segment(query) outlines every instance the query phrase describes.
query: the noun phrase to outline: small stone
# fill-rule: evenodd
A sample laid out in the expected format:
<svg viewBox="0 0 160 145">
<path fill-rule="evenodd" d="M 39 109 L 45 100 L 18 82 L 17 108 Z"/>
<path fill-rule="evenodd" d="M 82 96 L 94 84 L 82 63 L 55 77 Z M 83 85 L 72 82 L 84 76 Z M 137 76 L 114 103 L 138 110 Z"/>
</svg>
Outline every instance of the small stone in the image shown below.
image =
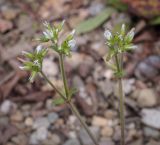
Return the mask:
<svg viewBox="0 0 160 145">
<path fill-rule="evenodd" d="M 7 114 L 11 111 L 13 104 L 10 100 L 6 100 L 1 104 L 0 108 L 0 111 L 5 114 Z"/>
<path fill-rule="evenodd" d="M 29 127 L 32 126 L 33 126 L 33 119 L 31 117 L 27 117 L 25 120 L 25 125 Z"/>
<path fill-rule="evenodd" d="M 145 127 L 144 129 L 144 133 L 146 137 L 151 137 L 157 139 L 160 137 L 160 132 L 157 130 L 149 127 Z"/>
<path fill-rule="evenodd" d="M 42 68 L 44 73 L 49 77 L 55 77 L 58 73 L 59 72 L 57 64 L 50 58 L 45 58 L 43 61 L 43 68 Z"/>
<path fill-rule="evenodd" d="M 48 116 L 47 117 L 49 122 L 51 123 L 55 123 L 55 120 L 56 122 L 59 117 L 58 114 L 53 112 L 53 113 L 48 114 Z"/>
<path fill-rule="evenodd" d="M 105 98 L 109 98 L 107 97 L 112 94 L 113 90 L 113 83 L 111 81 L 107 80 L 103 81 L 98 81 L 98 85 L 104 95 Z"/>
<path fill-rule="evenodd" d="M 17 136 L 15 136 L 11 139 L 12 141 L 13 142 L 17 145 L 19 144 L 26 145 L 28 144 L 28 140 L 26 136 L 24 134 L 20 134 Z"/>
<path fill-rule="evenodd" d="M 9 118 L 4 116 L 5 117 L 0 117 L 0 126 L 7 126 L 9 122 Z"/>
<path fill-rule="evenodd" d="M 144 89 L 140 91 L 138 98 L 138 100 L 137 100 L 140 107 L 151 107 L 156 105 L 157 103 L 157 97 L 154 91 L 155 90 L 150 89 L 146 88 L 148 89 Z"/>
<path fill-rule="evenodd" d="M 36 132 L 36 136 L 37 140 L 42 141 L 40 140 L 45 140 L 47 138 L 48 134 L 48 130 L 44 127 L 39 127 L 41 128 L 38 128 Z"/>
<path fill-rule="evenodd" d="M 45 107 L 49 110 L 51 110 L 53 107 L 53 99 L 47 99 Z"/>
<path fill-rule="evenodd" d="M 81 129 L 79 133 L 79 137 L 83 145 L 94 145 L 93 141 L 92 141 L 87 132 L 83 129 Z M 90 130 L 93 134 L 96 140 L 98 141 L 100 135 L 100 131 L 99 127 L 93 127 L 93 125 L 90 129 Z"/>
<path fill-rule="evenodd" d="M 142 122 L 147 125 L 156 129 L 160 129 L 160 110 L 156 109 L 142 109 L 141 113 L 142 115 Z"/>
<path fill-rule="evenodd" d="M 103 139 L 102 142 L 101 140 L 99 144 L 102 145 L 115 145 L 113 141 L 109 139 Z"/>
<path fill-rule="evenodd" d="M 50 124 L 47 118 L 43 117 L 38 117 L 40 118 L 37 118 L 33 124 L 33 128 L 36 129 L 40 128 L 41 127 L 47 128 L 51 125 Z"/>
<path fill-rule="evenodd" d="M 84 88 L 84 83 L 82 79 L 78 76 L 74 76 L 73 79 L 73 86 L 76 88 L 80 88 L 78 89 L 83 88 Z"/>
<path fill-rule="evenodd" d="M 114 132 L 112 127 L 107 126 L 103 128 L 102 127 L 101 134 L 103 137 L 111 137 L 112 136 Z"/>
<path fill-rule="evenodd" d="M 95 126 L 103 127 L 107 125 L 108 123 L 106 119 L 102 117 L 98 116 L 94 116 L 92 121 L 92 125 Z"/>
<path fill-rule="evenodd" d="M 117 117 L 118 115 L 116 111 L 114 110 L 107 110 L 104 114 L 107 119 L 113 119 Z"/>
<path fill-rule="evenodd" d="M 145 144 L 148 145 L 159 145 L 159 141 L 151 140 L 150 139 L 149 143 Z"/>
<path fill-rule="evenodd" d="M 16 111 L 15 113 L 11 115 L 11 120 L 16 122 L 20 122 L 23 121 L 23 115 L 20 111 Z"/>
<path fill-rule="evenodd" d="M 6 6 L 4 6 L 0 9 L 2 9 L 2 14 L 4 18 L 8 20 L 12 20 L 16 17 L 19 12 L 19 10 L 18 9 Z"/>
<path fill-rule="evenodd" d="M 63 145 L 80 145 L 80 142 L 76 139 L 70 139 L 66 141 Z"/>
<path fill-rule="evenodd" d="M 0 19 L 0 31 L 1 33 L 5 33 L 7 31 L 12 29 L 13 27 L 13 26 L 12 22 L 8 21 L 9 20 Z"/>
</svg>

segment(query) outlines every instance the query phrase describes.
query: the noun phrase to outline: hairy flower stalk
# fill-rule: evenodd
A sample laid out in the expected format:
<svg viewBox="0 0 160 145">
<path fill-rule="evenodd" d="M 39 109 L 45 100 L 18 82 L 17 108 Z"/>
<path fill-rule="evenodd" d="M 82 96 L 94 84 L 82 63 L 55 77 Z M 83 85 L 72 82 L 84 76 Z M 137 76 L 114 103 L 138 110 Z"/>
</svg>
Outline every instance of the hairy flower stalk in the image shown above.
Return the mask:
<svg viewBox="0 0 160 145">
<path fill-rule="evenodd" d="M 123 76 L 123 53 L 124 53 L 137 47 L 131 43 L 133 39 L 134 35 L 134 29 L 130 29 L 132 30 L 126 34 L 125 25 L 123 24 L 120 31 L 121 32 L 113 33 L 108 30 L 107 29 L 104 33 L 104 37 L 106 38 L 106 43 L 109 48 L 109 52 L 108 53 L 104 58 L 105 61 L 108 66 L 113 70 L 115 75 L 118 80 L 119 99 L 119 107 L 120 117 L 121 135 L 121 145 L 125 145 L 125 108 L 124 110 L 125 104 L 125 97 L 124 95 L 122 82 Z M 114 63 L 110 63 L 110 61 L 113 57 L 114 61 Z"/>
<path fill-rule="evenodd" d="M 33 83 L 33 81 L 37 74 L 40 74 L 51 86 L 59 95 L 60 97 L 56 99 L 52 100 L 55 105 L 60 105 L 66 103 L 78 119 L 79 120 L 81 124 L 89 135 L 95 145 L 99 145 L 97 141 L 90 130 L 85 122 L 82 118 L 79 112 L 74 104 L 73 105 L 72 98 L 75 92 L 74 89 L 69 88 L 68 85 L 65 72 L 64 63 L 64 56 L 71 56 L 71 50 L 74 46 L 75 47 L 76 42 L 73 37 L 73 36 L 75 32 L 74 30 L 69 34 L 66 37 L 61 43 L 60 45 L 59 42 L 59 33 L 61 32 L 65 21 L 63 21 L 63 22 L 56 26 L 51 27 L 51 25 L 47 22 L 44 23 L 45 28 L 46 28 L 41 38 L 37 39 L 38 40 L 41 42 L 46 42 L 50 41 L 51 43 L 52 44 L 48 47 L 50 48 L 58 53 L 59 57 L 59 62 L 62 78 L 64 86 L 65 94 L 61 93 L 55 86 L 48 78 L 42 70 L 42 63 L 45 56 L 47 52 L 47 49 L 42 49 L 42 47 L 41 45 L 37 47 L 35 51 L 32 53 L 27 52 L 23 52 L 23 55 L 27 58 L 27 62 L 26 60 L 22 60 L 24 66 L 21 66 L 20 69 L 27 70 L 31 72 L 31 76 L 30 79 Z"/>
</svg>

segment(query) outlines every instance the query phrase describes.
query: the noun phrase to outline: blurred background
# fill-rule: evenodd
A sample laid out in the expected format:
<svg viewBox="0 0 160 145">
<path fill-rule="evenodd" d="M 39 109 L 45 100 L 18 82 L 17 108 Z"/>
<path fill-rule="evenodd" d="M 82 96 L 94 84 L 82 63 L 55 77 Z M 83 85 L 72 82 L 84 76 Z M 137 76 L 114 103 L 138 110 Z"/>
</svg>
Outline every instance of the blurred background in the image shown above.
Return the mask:
<svg viewBox="0 0 160 145">
<path fill-rule="evenodd" d="M 65 31 L 68 32 L 76 28 L 76 38 L 77 44 L 75 49 L 73 50 L 72 57 L 65 59 L 65 66 L 69 85 L 78 88 L 78 93 L 72 98 L 85 120 L 101 145 L 119 145 L 120 133 L 118 102 L 117 83 L 112 71 L 104 63 L 102 57 L 107 53 L 107 49 L 103 35 L 105 29 L 118 29 L 121 24 L 125 23 L 128 28 L 136 27 L 136 35 L 133 42 L 139 47 L 132 52 L 125 54 L 124 65 L 126 74 L 123 82 L 126 98 L 125 102 L 126 116 L 126 145 L 160 145 L 160 25 L 160 0 L 62 0 L 0 0 L 0 145 L 94 145 L 75 117 L 66 105 L 54 106 L 52 101 L 57 95 L 47 83 L 42 78 L 38 77 L 32 85 L 28 80 L 30 73 L 22 71 L 17 68 L 20 64 L 17 58 L 21 54 L 21 50 L 30 51 L 34 50 L 37 45 L 34 39 L 42 34 L 43 28 L 42 22 L 46 20 L 53 24 L 59 23 L 64 19 L 66 20 Z M 57 54 L 50 51 L 44 61 L 44 71 L 51 80 L 58 87 L 62 89 L 63 85 L 61 78 Z"/>
</svg>

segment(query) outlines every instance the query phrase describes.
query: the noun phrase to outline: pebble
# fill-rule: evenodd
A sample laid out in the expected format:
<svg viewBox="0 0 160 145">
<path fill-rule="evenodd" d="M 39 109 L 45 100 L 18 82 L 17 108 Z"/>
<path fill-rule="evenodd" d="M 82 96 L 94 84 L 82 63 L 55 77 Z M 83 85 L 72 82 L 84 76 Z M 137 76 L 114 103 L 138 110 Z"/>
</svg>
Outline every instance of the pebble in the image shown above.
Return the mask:
<svg viewBox="0 0 160 145">
<path fill-rule="evenodd" d="M 107 119 L 99 116 L 94 116 L 92 120 L 92 125 L 95 126 L 103 127 L 108 125 L 108 121 L 106 120 Z"/>
<path fill-rule="evenodd" d="M 146 109 L 142 109 L 141 113 L 142 117 L 142 122 L 146 125 L 147 125 L 156 129 L 160 129 L 160 110 L 156 109 L 148 109 L 144 108 Z"/>
<path fill-rule="evenodd" d="M 49 113 L 47 117 L 50 124 L 51 123 L 55 123 L 59 117 L 57 113 L 51 112 L 53 113 Z"/>
<path fill-rule="evenodd" d="M 79 140 L 75 139 L 70 139 L 66 141 L 63 145 L 80 145 L 80 144 Z"/>
<path fill-rule="evenodd" d="M 28 144 L 28 140 L 26 136 L 27 135 L 21 134 L 18 135 L 11 138 L 13 139 L 11 139 L 12 141 L 13 142 L 17 145 L 21 144 L 22 145 L 27 145 Z"/>
<path fill-rule="evenodd" d="M 156 95 L 154 90 L 152 89 L 150 89 L 146 88 L 148 89 L 142 89 L 139 93 L 138 99 L 137 102 L 138 100 L 138 105 L 141 107 L 152 107 L 156 105 L 157 103 L 157 99 L 158 97 Z"/>
<path fill-rule="evenodd" d="M 102 139 L 99 144 L 100 145 L 115 145 L 113 141 L 109 139 Z"/>
<path fill-rule="evenodd" d="M 143 79 L 141 80 L 148 78 L 146 79 L 151 79 L 157 76 L 158 72 L 158 69 L 153 66 L 153 65 L 146 63 L 147 59 L 139 63 L 135 71 L 135 75 L 140 79 Z"/>
<path fill-rule="evenodd" d="M 1 117 L 0 118 L 0 126 L 7 126 L 9 122 L 9 118 L 5 116 Z"/>
<path fill-rule="evenodd" d="M 112 94 L 113 90 L 113 83 L 110 81 L 108 80 L 104 80 L 106 81 L 99 81 L 97 82 L 100 89 L 104 95 L 105 98 L 109 98 L 107 97 Z"/>
<path fill-rule="evenodd" d="M 39 142 L 44 140 L 47 139 L 48 134 L 48 130 L 46 128 L 42 127 L 41 127 L 36 130 L 38 131 L 33 132 L 30 137 L 30 142 L 29 140 L 30 144 L 34 144 L 34 145 L 39 143 Z"/>
<path fill-rule="evenodd" d="M 0 111 L 5 114 L 11 113 L 10 112 L 12 108 L 13 104 L 10 100 L 6 100 L 1 104 L 0 109 Z"/>
<path fill-rule="evenodd" d="M 45 74 L 49 77 L 54 77 L 58 74 L 59 70 L 57 64 L 50 58 L 45 58 L 43 61 L 43 68 L 42 69 Z"/>
<path fill-rule="evenodd" d="M 160 137 L 160 133 L 159 130 L 154 129 L 149 127 L 144 127 L 144 135 L 147 137 L 151 137 L 157 139 Z"/>
<path fill-rule="evenodd" d="M 12 29 L 13 27 L 13 26 L 12 22 L 7 20 L 1 19 L 0 20 L 0 31 L 1 33 L 5 33 L 7 31 Z"/>
<path fill-rule="evenodd" d="M 20 122 L 23 121 L 24 118 L 23 115 L 21 111 L 16 111 L 15 113 L 11 115 L 11 120 L 16 122 Z"/>
<path fill-rule="evenodd" d="M 25 120 L 25 125 L 29 127 L 32 126 L 33 126 L 33 119 L 31 117 L 27 117 Z"/>
<path fill-rule="evenodd" d="M 118 115 L 118 113 L 114 110 L 108 110 L 104 112 L 104 116 L 108 119 L 113 119 L 117 117 Z"/>
<path fill-rule="evenodd" d="M 102 127 L 101 134 L 103 137 L 111 137 L 112 136 L 114 132 L 112 127 L 107 126 L 103 128 Z"/>
<path fill-rule="evenodd" d="M 33 124 L 33 128 L 36 129 L 40 128 L 41 127 L 47 128 L 51 125 L 50 124 L 49 120 L 45 117 L 41 117 L 37 118 Z"/>
<path fill-rule="evenodd" d="M 79 133 L 79 137 L 81 142 L 82 142 L 83 145 L 94 145 L 93 141 L 90 139 L 90 137 L 87 132 L 83 129 L 81 129 Z M 97 127 L 93 126 L 89 128 L 91 132 L 92 132 L 95 137 L 95 140 L 96 138 L 98 142 L 98 140 L 100 135 L 100 131 L 99 127 Z"/>
<path fill-rule="evenodd" d="M 4 6 L 1 8 L 3 17 L 8 20 L 12 20 L 16 17 L 19 12 L 19 9 L 6 6 Z"/>
</svg>

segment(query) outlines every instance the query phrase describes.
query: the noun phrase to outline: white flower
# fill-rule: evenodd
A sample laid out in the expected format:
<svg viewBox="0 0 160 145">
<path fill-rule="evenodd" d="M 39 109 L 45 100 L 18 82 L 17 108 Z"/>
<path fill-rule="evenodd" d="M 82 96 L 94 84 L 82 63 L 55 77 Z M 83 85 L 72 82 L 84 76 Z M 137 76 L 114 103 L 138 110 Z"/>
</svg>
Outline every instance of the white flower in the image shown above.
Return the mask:
<svg viewBox="0 0 160 145">
<path fill-rule="evenodd" d="M 108 30 L 107 29 L 104 33 L 104 37 L 108 40 L 110 40 L 112 37 L 112 35 L 110 31 Z"/>
<path fill-rule="evenodd" d="M 46 27 L 50 26 L 48 25 L 50 24 L 46 21 L 42 23 L 44 24 L 43 25 Z"/>
<path fill-rule="evenodd" d="M 127 33 L 126 37 L 129 41 L 133 41 L 132 40 L 135 34 L 135 28 L 132 29 Z"/>
<path fill-rule="evenodd" d="M 130 49 L 137 49 L 137 46 L 136 45 L 132 45 L 132 46 L 127 47 Z"/>
<path fill-rule="evenodd" d="M 70 34 L 73 36 L 75 34 L 75 30 L 74 28 Z"/>
<path fill-rule="evenodd" d="M 121 34 L 124 35 L 125 33 L 125 28 L 126 28 L 125 24 L 122 24 L 121 30 Z"/>
<path fill-rule="evenodd" d="M 34 63 L 34 65 L 40 67 L 40 64 L 38 60 L 36 60 L 32 63 Z"/>
<path fill-rule="evenodd" d="M 42 49 L 42 45 L 38 45 L 36 48 L 36 52 L 39 53 Z"/>
<path fill-rule="evenodd" d="M 51 39 L 53 35 L 53 33 L 51 31 L 47 30 L 43 32 L 44 35 L 47 39 Z"/>
<path fill-rule="evenodd" d="M 30 54 L 27 52 L 27 51 L 22 51 L 22 55 Z"/>
<path fill-rule="evenodd" d="M 27 68 L 24 66 L 20 66 L 18 67 L 22 70 L 25 70 Z"/>
<path fill-rule="evenodd" d="M 65 21 L 64 19 L 62 22 L 62 27 L 64 25 Z"/>
<path fill-rule="evenodd" d="M 76 44 L 76 41 L 73 39 L 68 42 L 68 46 L 71 48 L 74 48 Z"/>
</svg>

